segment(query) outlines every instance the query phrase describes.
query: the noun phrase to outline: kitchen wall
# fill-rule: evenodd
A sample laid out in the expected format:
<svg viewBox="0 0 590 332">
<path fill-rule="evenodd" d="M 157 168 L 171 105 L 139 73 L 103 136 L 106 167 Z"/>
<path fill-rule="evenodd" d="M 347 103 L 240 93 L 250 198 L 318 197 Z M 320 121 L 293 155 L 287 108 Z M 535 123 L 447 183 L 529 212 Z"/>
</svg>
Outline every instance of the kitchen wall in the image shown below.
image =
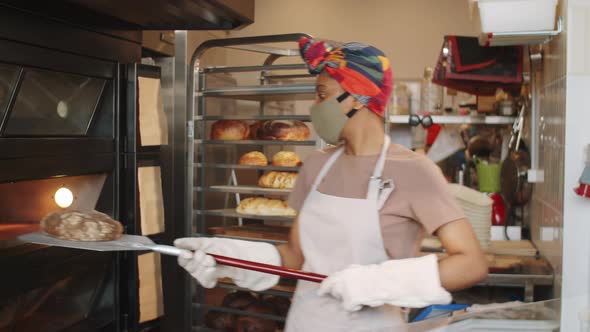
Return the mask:
<svg viewBox="0 0 590 332">
<path fill-rule="evenodd" d="M 554 269 L 555 275 L 554 296 L 559 297 L 561 292 L 562 276 L 562 233 L 564 210 L 563 202 L 564 198 L 564 162 L 565 140 L 566 86 L 566 55 L 567 31 L 563 33 L 549 43 L 543 46 L 543 62 L 534 82 L 538 96 L 540 137 L 539 158 L 539 168 L 544 170 L 544 182 L 535 184 L 530 209 L 531 237 L 543 256 L 547 258 Z M 567 19 L 567 0 L 562 0 L 559 9 L 560 15 Z"/>
<path fill-rule="evenodd" d="M 234 37 L 302 32 L 323 38 L 340 41 L 360 41 L 377 46 L 391 59 L 394 79 L 403 79 L 422 78 L 424 66 L 434 66 L 445 34 L 477 35 L 477 23 L 469 21 L 468 0 L 329 0 L 256 0 L 255 15 L 255 23 L 240 30 L 229 33 Z"/>
<path fill-rule="evenodd" d="M 585 156 L 584 151 L 585 146 L 590 143 L 590 132 L 587 125 L 590 121 L 590 43 L 590 0 L 568 0 L 567 7 L 567 61 L 565 86 L 567 86 L 566 94 L 564 186 L 564 197 L 562 237 L 563 241 L 562 290 L 562 331 L 580 331 L 578 313 L 588 309 L 590 301 L 590 200 L 576 196 L 571 189 L 576 185 L 584 167 Z"/>
</svg>

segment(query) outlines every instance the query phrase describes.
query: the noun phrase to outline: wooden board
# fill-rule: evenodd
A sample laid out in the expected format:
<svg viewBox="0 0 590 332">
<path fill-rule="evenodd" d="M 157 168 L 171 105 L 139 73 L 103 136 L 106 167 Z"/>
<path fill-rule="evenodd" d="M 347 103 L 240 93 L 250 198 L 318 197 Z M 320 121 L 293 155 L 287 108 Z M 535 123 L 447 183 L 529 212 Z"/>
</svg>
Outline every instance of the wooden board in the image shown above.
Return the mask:
<svg viewBox="0 0 590 332">
<path fill-rule="evenodd" d="M 141 232 L 142 235 L 148 235 L 157 234 L 165 231 L 164 226 L 164 210 L 163 197 L 160 167 L 155 166 L 153 167 L 139 167 L 137 175 L 138 181 L 139 201 Z"/>
<path fill-rule="evenodd" d="M 138 114 L 139 130 L 141 146 L 149 146 L 166 145 L 168 140 L 168 129 L 167 120 L 164 111 L 160 82 L 159 79 L 140 77 L 138 79 Z"/>
<path fill-rule="evenodd" d="M 139 308 L 140 314 L 139 321 L 140 323 L 150 321 L 162 316 L 164 312 L 160 255 L 156 253 L 147 253 L 138 256 L 139 299 Z"/>
</svg>

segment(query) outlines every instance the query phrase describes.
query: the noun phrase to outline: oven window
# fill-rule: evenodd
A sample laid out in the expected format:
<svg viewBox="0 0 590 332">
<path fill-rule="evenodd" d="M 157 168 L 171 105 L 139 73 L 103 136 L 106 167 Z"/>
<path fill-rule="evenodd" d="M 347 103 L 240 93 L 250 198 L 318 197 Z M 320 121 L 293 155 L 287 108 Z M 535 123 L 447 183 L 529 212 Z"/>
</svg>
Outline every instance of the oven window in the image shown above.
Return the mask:
<svg viewBox="0 0 590 332">
<path fill-rule="evenodd" d="M 82 136 L 86 134 L 91 122 L 106 82 L 102 79 L 34 69 L 25 69 L 23 80 L 17 94 L 14 106 L 11 108 L 4 134 L 6 136 Z"/>
<path fill-rule="evenodd" d="M 2 64 L 0 64 L 0 124 L 1 124 L 7 109 L 11 94 L 17 82 L 18 76 L 20 71 L 19 67 Z"/>
</svg>

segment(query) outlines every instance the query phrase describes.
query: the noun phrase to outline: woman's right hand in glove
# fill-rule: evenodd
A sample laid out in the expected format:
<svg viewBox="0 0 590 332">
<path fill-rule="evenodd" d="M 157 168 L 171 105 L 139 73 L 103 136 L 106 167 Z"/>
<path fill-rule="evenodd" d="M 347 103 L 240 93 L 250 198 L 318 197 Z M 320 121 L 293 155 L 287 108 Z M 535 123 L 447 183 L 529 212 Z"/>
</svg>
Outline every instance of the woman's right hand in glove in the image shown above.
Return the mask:
<svg viewBox="0 0 590 332">
<path fill-rule="evenodd" d="M 214 288 L 219 278 L 231 278 L 237 286 L 256 291 L 261 291 L 275 286 L 278 282 L 279 276 L 227 266 L 217 264 L 212 256 L 207 254 L 215 254 L 255 262 L 281 266 L 281 256 L 275 246 L 267 243 L 221 238 L 212 238 L 201 237 L 197 238 L 184 238 L 178 239 L 173 243 L 178 248 L 190 250 L 192 254 L 186 253 L 178 257 L 178 263 L 205 288 Z"/>
</svg>

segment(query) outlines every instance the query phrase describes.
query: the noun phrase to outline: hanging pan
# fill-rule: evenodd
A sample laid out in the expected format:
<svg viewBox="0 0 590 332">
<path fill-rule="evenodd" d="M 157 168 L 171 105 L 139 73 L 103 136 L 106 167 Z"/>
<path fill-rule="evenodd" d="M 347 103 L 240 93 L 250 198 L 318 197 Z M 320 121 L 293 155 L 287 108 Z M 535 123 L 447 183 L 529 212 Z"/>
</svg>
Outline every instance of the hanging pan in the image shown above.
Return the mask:
<svg viewBox="0 0 590 332">
<path fill-rule="evenodd" d="M 530 156 L 525 146 L 521 141 L 521 135 L 524 124 L 524 117 L 525 105 L 523 104 L 518 117 L 514 124 L 511 138 L 508 146 L 509 150 L 508 155 L 502 164 L 501 171 L 501 193 L 505 200 L 512 206 L 522 206 L 528 203 L 532 195 L 532 184 L 527 179 L 527 174 L 531 163 Z"/>
</svg>

